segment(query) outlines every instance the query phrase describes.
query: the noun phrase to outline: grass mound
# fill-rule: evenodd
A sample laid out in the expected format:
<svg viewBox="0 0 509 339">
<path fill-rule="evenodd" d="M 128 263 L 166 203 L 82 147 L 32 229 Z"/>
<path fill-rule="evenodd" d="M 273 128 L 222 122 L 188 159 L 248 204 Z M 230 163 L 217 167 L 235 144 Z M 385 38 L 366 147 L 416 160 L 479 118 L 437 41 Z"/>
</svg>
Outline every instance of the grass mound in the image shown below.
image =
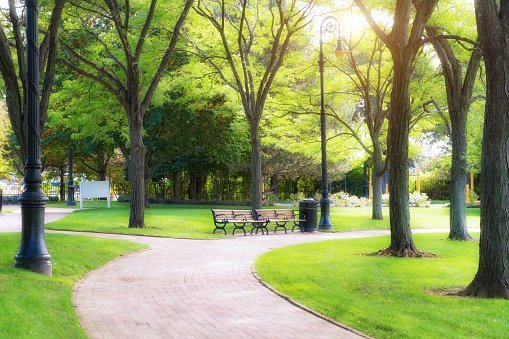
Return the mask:
<svg viewBox="0 0 509 339">
<path fill-rule="evenodd" d="M 17 251 L 20 241 L 20 235 L 13 233 L 2 233 L 0 237 L 0 338 L 39 338 L 43 337 L 60 338 L 86 338 L 85 334 L 82 329 L 76 316 L 72 301 L 72 288 L 75 282 L 86 273 L 123 254 L 143 248 L 145 246 L 126 241 L 103 239 L 89 237 L 52 234 L 46 234 L 47 245 L 52 256 L 53 274 L 51 278 L 30 272 L 12 268 L 13 258 Z"/>
<path fill-rule="evenodd" d="M 343 323 L 378 338 L 446 338 L 477 337 L 504 338 L 509 332 L 509 304 L 508 300 L 479 299 L 447 295 L 468 285 L 474 277 L 478 263 L 478 242 L 454 242 L 447 240 L 447 234 L 413 235 L 417 248 L 437 254 L 440 258 L 426 259 L 367 256 L 362 254 L 372 253 L 390 243 L 388 237 L 320 242 L 288 247 L 272 251 L 259 258 L 256 263 L 256 269 L 259 275 L 272 286 L 301 303 Z"/>
<path fill-rule="evenodd" d="M 167 237 L 208 239 L 226 237 L 220 232 L 212 233 L 214 227 L 210 209 L 215 208 L 237 209 L 245 207 L 198 205 L 160 205 L 154 204 L 145 211 L 145 222 L 146 228 L 142 229 L 136 228 L 132 229 L 128 228 L 129 212 L 129 204 L 112 202 L 111 209 L 105 208 L 106 202 L 100 201 L 98 202 L 87 202 L 84 206 L 91 209 L 73 211 L 71 215 L 57 221 L 48 224 L 46 228 L 58 230 L 82 231 Z M 331 217 L 334 227 L 333 231 L 377 230 L 384 229 L 389 229 L 389 220 L 371 220 L 371 207 L 361 208 L 354 208 L 332 207 L 331 212 Z M 447 229 L 449 225 L 449 208 L 411 208 L 412 228 L 442 228 Z M 479 209 L 467 209 L 467 217 L 468 225 L 472 227 L 479 226 Z M 227 231 L 230 236 L 233 229 L 233 225 L 227 225 Z M 64 204 L 48 204 L 49 207 L 64 207 Z M 384 214 L 388 215 L 388 210 L 384 207 Z"/>
</svg>

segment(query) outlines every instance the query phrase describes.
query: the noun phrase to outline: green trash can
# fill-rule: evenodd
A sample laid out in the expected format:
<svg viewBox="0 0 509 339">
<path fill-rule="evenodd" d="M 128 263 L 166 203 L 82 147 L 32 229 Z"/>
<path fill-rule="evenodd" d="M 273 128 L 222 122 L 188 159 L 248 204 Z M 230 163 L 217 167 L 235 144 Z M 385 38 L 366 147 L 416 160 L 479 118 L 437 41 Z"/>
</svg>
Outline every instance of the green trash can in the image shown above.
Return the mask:
<svg viewBox="0 0 509 339">
<path fill-rule="evenodd" d="M 305 221 L 300 223 L 300 228 L 302 232 L 314 232 L 317 230 L 318 222 L 317 215 L 319 202 L 316 201 L 312 198 L 308 198 L 299 202 L 299 215 L 305 219 Z"/>
</svg>

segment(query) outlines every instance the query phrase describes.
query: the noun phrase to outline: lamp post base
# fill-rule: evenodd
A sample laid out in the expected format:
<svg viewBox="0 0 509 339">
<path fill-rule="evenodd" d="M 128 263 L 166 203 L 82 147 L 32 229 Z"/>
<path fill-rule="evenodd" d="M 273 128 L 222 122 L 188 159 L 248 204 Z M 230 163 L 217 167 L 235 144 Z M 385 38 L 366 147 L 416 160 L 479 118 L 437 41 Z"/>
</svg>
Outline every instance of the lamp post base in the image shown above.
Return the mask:
<svg viewBox="0 0 509 339">
<path fill-rule="evenodd" d="M 50 261 L 51 257 L 48 252 L 45 242 L 44 233 L 45 201 L 48 199 L 40 192 L 32 192 L 26 191 L 22 193 L 21 206 L 22 229 L 20 250 L 15 257 L 14 267 L 29 270 L 33 272 L 43 274 L 48 276 L 52 276 L 52 266 Z"/>
<path fill-rule="evenodd" d="M 35 260 L 32 258 L 22 258 L 16 255 L 15 262 L 13 266 L 16 268 L 23 269 L 48 276 L 52 277 L 52 264 L 48 258 L 42 258 L 39 260 Z"/>
<path fill-rule="evenodd" d="M 325 232 L 330 231 L 332 230 L 333 226 L 330 219 L 330 199 L 328 198 L 322 198 L 320 201 L 320 206 L 321 214 L 320 221 L 318 226 L 318 230 L 321 231 Z"/>
<path fill-rule="evenodd" d="M 73 186 L 68 186 L 68 195 L 66 203 L 67 206 L 76 206 L 76 203 L 74 197 L 74 193 L 75 187 Z"/>
</svg>

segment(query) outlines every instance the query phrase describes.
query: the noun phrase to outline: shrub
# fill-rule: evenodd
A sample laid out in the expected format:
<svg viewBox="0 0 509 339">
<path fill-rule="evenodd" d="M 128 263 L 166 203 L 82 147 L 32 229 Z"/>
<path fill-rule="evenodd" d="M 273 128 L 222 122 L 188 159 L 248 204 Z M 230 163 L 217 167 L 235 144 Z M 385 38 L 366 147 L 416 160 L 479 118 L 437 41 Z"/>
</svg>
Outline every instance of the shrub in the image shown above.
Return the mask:
<svg viewBox="0 0 509 339">
<path fill-rule="evenodd" d="M 269 192 L 271 193 L 266 193 L 264 196 L 264 205 L 268 206 L 272 206 L 278 201 L 278 197 L 276 194 Z"/>
<path fill-rule="evenodd" d="M 382 197 L 382 205 L 385 206 L 389 206 L 389 194 L 387 193 L 385 194 L 383 194 Z"/>
<path fill-rule="evenodd" d="M 476 193 L 476 192 L 472 190 L 468 190 L 466 196 L 466 201 L 467 207 L 479 207 L 479 197 Z"/>
<path fill-rule="evenodd" d="M 412 207 L 429 207 L 431 203 L 431 201 L 427 195 L 428 194 L 424 193 L 414 192 L 409 195 L 409 205 Z M 382 197 L 382 203 L 385 207 L 389 205 L 389 194 L 383 194 Z"/>
<path fill-rule="evenodd" d="M 330 199 L 332 203 L 336 206 L 343 207 L 363 207 L 368 206 L 371 204 L 371 200 L 363 197 L 360 198 L 354 195 L 351 195 L 347 193 L 343 192 L 340 191 L 340 192 L 330 195 Z"/>
<path fill-rule="evenodd" d="M 119 202 L 130 202 L 130 197 L 127 195 L 118 195 L 117 200 Z"/>
<path fill-rule="evenodd" d="M 426 193 L 424 193 L 414 192 L 409 195 L 409 205 L 413 207 L 429 207 L 431 203 L 431 201 L 428 197 Z"/>
<path fill-rule="evenodd" d="M 289 195 L 289 199 L 292 203 L 293 201 L 294 206 L 296 206 L 300 203 L 298 202 L 306 198 L 305 194 L 303 192 L 299 192 L 295 194 L 291 194 Z"/>
</svg>

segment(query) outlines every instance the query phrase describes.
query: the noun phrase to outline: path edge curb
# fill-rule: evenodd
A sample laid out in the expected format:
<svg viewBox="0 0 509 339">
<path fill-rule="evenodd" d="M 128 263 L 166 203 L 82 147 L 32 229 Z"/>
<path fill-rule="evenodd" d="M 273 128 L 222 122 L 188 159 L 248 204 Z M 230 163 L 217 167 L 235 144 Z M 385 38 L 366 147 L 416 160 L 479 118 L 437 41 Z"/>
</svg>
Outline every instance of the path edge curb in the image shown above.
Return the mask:
<svg viewBox="0 0 509 339">
<path fill-rule="evenodd" d="M 257 273 L 253 264 L 251 270 L 251 271 L 256 280 L 264 287 L 289 303 L 309 313 L 330 323 L 338 327 L 348 331 L 365 338 L 373 338 L 353 328 L 343 324 L 316 311 L 311 309 L 304 305 L 294 300 L 290 297 L 279 291 L 264 281 Z"/>
<path fill-rule="evenodd" d="M 136 255 L 141 253 L 150 251 L 153 249 L 149 245 L 139 242 L 137 243 L 139 244 L 148 246 L 145 248 L 143 248 L 133 251 L 127 253 L 119 256 L 99 266 L 94 269 L 87 272 L 82 276 L 73 284 L 71 294 L 71 302 L 74 309 L 74 313 L 77 318 L 81 328 L 86 335 L 90 338 L 91 337 L 82 322 L 83 318 L 80 314 L 78 308 L 75 297 L 78 287 L 89 275 L 98 270 L 112 263 L 132 255 Z M 130 242 L 136 243 L 134 240 Z M 129 239 L 124 241 L 130 241 Z"/>
</svg>

